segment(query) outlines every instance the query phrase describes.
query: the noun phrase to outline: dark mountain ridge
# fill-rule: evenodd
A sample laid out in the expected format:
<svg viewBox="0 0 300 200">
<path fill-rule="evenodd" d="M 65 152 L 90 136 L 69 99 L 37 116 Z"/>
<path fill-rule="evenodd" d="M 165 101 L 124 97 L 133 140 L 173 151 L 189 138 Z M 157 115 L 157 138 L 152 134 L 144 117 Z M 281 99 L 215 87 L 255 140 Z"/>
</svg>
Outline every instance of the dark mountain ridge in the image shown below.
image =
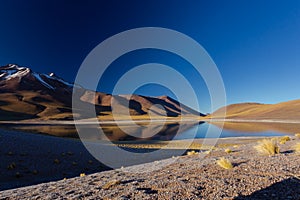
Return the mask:
<svg viewBox="0 0 300 200">
<path fill-rule="evenodd" d="M 150 97 L 138 95 L 114 95 L 88 90 L 68 82 L 57 76 L 53 73 L 47 74 L 34 72 L 30 68 L 18 66 L 14 64 L 10 64 L 5 66 L 0 67 L 0 120 L 42 119 L 49 120 L 70 120 L 73 118 L 72 111 L 72 100 L 73 88 L 76 93 L 76 101 L 78 100 L 81 105 L 91 104 L 95 106 L 95 109 L 98 116 L 111 116 L 114 110 L 114 114 L 123 115 L 128 115 L 127 107 L 129 106 L 129 114 L 132 116 L 146 115 L 151 114 L 156 116 L 177 117 L 183 115 L 203 116 L 204 115 L 194 110 L 167 96 L 154 97 Z M 77 112 L 75 108 L 74 114 L 82 118 L 87 118 L 89 114 L 85 114 L 79 107 Z"/>
</svg>

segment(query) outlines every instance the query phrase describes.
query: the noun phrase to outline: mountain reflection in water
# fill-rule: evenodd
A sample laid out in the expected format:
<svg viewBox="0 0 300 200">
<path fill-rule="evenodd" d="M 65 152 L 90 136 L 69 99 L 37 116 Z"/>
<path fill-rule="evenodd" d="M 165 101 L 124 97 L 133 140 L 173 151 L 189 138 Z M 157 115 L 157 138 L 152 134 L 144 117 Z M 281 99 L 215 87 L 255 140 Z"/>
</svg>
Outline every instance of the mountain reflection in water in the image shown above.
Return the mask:
<svg viewBox="0 0 300 200">
<path fill-rule="evenodd" d="M 115 125 L 101 125 L 101 127 L 97 125 L 80 125 L 76 128 L 79 128 L 81 133 L 81 139 L 90 140 L 99 140 L 122 141 L 139 141 L 158 140 L 165 141 L 172 140 L 177 134 L 179 135 L 184 132 L 203 123 L 204 122 L 195 122 L 191 123 L 184 123 L 180 125 L 179 123 L 158 124 L 152 125 L 140 125 L 139 127 L 135 126 L 134 127 L 130 126 L 122 125 L 122 129 Z M 77 131 L 74 125 L 15 125 L 11 126 L 5 126 L 5 128 L 10 129 L 17 130 L 25 132 L 44 134 L 61 137 L 74 138 L 79 138 Z M 103 132 L 98 130 L 101 128 Z"/>
<path fill-rule="evenodd" d="M 80 125 L 76 128 L 80 129 L 81 139 L 93 141 L 101 140 L 104 141 L 135 141 L 139 142 L 146 141 L 167 141 L 175 139 L 183 140 L 182 139 L 206 138 L 216 137 L 216 135 L 207 135 L 207 129 L 210 124 L 202 122 L 187 122 L 179 124 L 180 123 L 152 124 L 153 125 L 142 124 L 138 127 L 136 126 L 122 125 L 121 128 L 115 125 L 101 125 L 101 127 L 97 125 Z M 252 123 L 238 122 L 225 122 L 224 125 L 223 130 L 220 136 L 221 138 L 228 137 L 237 137 L 278 136 L 288 134 L 294 134 L 300 132 L 300 124 L 292 123 L 258 123 L 250 122 Z M 54 136 L 72 138 L 79 138 L 77 131 L 74 125 L 15 125 L 1 125 L 0 128 L 17 130 L 25 132 L 45 134 Z M 222 127 L 222 123 L 214 122 L 211 129 L 216 131 Z M 100 127 L 102 131 L 100 131 Z"/>
</svg>

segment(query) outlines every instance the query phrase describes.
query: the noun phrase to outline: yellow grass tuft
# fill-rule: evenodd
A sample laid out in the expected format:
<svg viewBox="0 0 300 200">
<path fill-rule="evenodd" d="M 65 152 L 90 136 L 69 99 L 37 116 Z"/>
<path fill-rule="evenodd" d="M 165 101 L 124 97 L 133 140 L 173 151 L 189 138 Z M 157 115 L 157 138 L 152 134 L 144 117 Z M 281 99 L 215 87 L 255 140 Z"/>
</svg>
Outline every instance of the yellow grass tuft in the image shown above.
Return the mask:
<svg viewBox="0 0 300 200">
<path fill-rule="evenodd" d="M 300 143 L 296 143 L 298 144 L 295 144 L 293 148 L 296 153 L 300 153 Z"/>
<path fill-rule="evenodd" d="M 273 139 L 265 139 L 263 140 L 258 142 L 258 145 L 254 146 L 255 149 L 260 153 L 267 155 L 274 155 L 279 153 L 279 148 L 276 141 Z"/>
<path fill-rule="evenodd" d="M 188 156 L 193 155 L 197 155 L 198 153 L 199 152 L 195 152 L 193 149 L 192 151 L 188 151 L 187 154 Z"/>
<path fill-rule="evenodd" d="M 60 162 L 59 159 L 54 159 L 54 163 L 57 164 L 61 163 Z"/>
<path fill-rule="evenodd" d="M 80 176 L 80 177 L 84 177 L 85 175 L 85 173 L 81 173 Z"/>
<path fill-rule="evenodd" d="M 298 138 L 300 138 L 300 133 L 296 133 L 295 136 Z"/>
<path fill-rule="evenodd" d="M 228 153 L 232 153 L 232 150 L 228 148 L 229 149 L 225 149 L 225 152 Z"/>
<path fill-rule="evenodd" d="M 107 190 L 108 189 L 112 187 L 121 183 L 119 180 L 115 180 L 111 181 L 103 185 L 102 188 L 103 189 Z"/>
<path fill-rule="evenodd" d="M 280 138 L 279 141 L 280 144 L 285 144 L 286 142 L 291 140 L 289 136 L 284 136 Z"/>
<path fill-rule="evenodd" d="M 211 153 L 211 150 L 206 151 L 204 153 L 208 155 L 209 154 Z"/>
<path fill-rule="evenodd" d="M 7 167 L 7 169 L 11 170 L 16 168 L 16 166 L 15 162 L 10 163 Z"/>
<path fill-rule="evenodd" d="M 226 159 L 224 157 L 220 158 L 217 162 L 217 164 L 221 167 L 225 169 L 232 169 L 233 167 L 232 163 L 227 159 Z"/>
</svg>

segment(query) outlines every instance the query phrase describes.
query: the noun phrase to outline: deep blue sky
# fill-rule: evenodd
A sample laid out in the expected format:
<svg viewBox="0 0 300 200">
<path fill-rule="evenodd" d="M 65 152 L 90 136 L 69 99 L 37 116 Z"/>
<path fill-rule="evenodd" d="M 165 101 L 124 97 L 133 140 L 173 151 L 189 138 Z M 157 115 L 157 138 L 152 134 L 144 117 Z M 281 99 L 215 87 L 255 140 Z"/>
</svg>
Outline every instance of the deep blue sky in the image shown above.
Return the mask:
<svg viewBox="0 0 300 200">
<path fill-rule="evenodd" d="M 193 38 L 201 44 L 211 56 L 217 65 L 223 77 L 227 93 L 228 103 L 249 102 L 275 103 L 300 98 L 299 88 L 300 82 L 300 1 L 296 0 L 282 1 L 258 1 L 249 0 L 237 1 L 131 1 L 83 1 L 79 4 L 74 1 L 4 1 L 0 2 L 0 65 L 14 63 L 30 67 L 37 72 L 53 72 L 69 81 L 73 81 L 76 75 L 77 70 L 88 53 L 101 42 L 107 38 L 122 31 L 133 28 L 151 26 L 165 27 L 179 31 Z M 116 61 L 113 69 L 106 74 L 112 80 L 119 76 L 121 68 L 127 67 L 149 61 L 160 61 L 172 65 L 181 65 L 182 73 L 189 77 L 192 73 L 184 63 L 173 56 L 163 52 L 142 52 L 138 52 L 134 55 Z M 155 95 L 164 94 L 165 90 L 158 89 L 151 93 L 148 86 L 139 92 L 143 94 Z M 207 90 L 199 80 L 199 94 L 203 95 L 203 99 L 208 99 Z M 112 86 L 106 82 L 100 89 L 108 93 Z M 210 112 L 209 103 L 205 100 L 203 112 Z M 152 56 L 157 53 L 158 57 Z"/>
</svg>

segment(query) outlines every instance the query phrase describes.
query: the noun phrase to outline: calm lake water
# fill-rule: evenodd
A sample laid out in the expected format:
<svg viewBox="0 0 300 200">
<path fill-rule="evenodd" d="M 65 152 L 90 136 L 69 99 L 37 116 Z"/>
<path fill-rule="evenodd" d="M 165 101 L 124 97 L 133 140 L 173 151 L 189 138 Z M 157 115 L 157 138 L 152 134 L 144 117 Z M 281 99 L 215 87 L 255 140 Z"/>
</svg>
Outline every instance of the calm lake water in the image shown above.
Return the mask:
<svg viewBox="0 0 300 200">
<path fill-rule="evenodd" d="M 205 123 L 186 123 L 181 125 L 174 123 L 175 124 L 160 125 L 160 124 L 148 126 L 146 125 L 141 125 L 140 127 L 122 126 L 121 129 L 116 126 L 110 125 L 103 125 L 102 129 L 105 134 L 99 134 L 99 131 L 94 132 L 101 127 L 93 125 L 82 125 L 79 127 L 82 133 L 84 133 L 83 137 L 87 140 L 106 140 L 108 139 L 112 141 L 137 141 L 158 140 L 165 141 L 172 140 L 176 134 L 176 139 L 182 139 L 205 138 L 203 137 L 211 138 L 215 138 L 216 134 L 220 129 L 218 124 L 212 125 Z M 221 133 L 220 138 L 229 137 L 246 137 L 269 136 L 280 136 L 288 134 L 293 134 L 300 131 L 300 124 L 257 123 L 225 123 L 224 128 Z M 52 135 L 62 137 L 78 138 L 77 129 L 72 125 L 4 125 L 6 126 L 1 125 L 0 128 L 19 130 L 25 132 L 29 132 Z M 210 125 L 212 129 L 211 135 L 207 135 L 207 130 Z"/>
</svg>

